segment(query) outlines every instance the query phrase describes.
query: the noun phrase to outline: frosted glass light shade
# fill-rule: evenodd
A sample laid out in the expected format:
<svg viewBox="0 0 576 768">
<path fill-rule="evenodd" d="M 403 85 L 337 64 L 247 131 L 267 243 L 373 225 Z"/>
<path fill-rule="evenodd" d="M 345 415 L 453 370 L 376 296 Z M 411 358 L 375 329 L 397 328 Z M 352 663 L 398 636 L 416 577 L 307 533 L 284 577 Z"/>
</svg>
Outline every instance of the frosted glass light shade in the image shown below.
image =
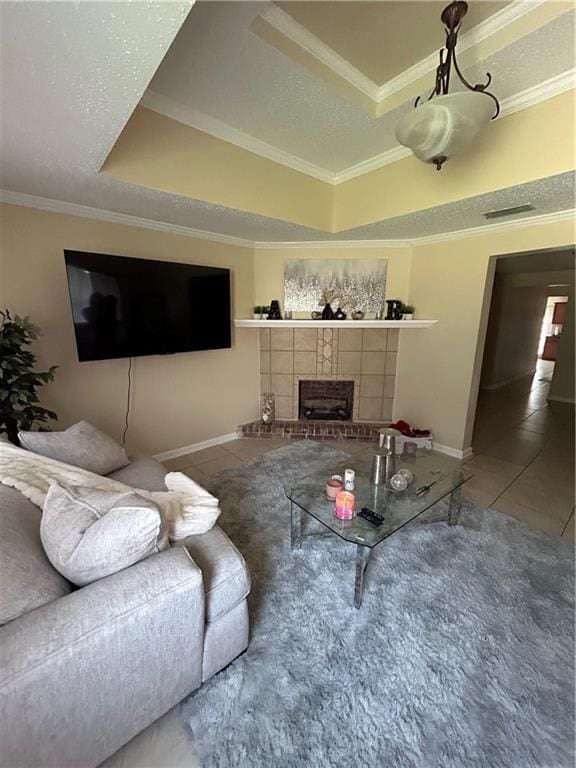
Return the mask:
<svg viewBox="0 0 576 768">
<path fill-rule="evenodd" d="M 491 98 L 479 92 L 465 91 L 436 97 L 416 107 L 397 124 L 395 133 L 397 140 L 403 145 L 411 149 L 418 158 L 427 163 L 441 163 L 455 154 L 468 145 L 481 128 L 491 120 L 494 114 L 494 103 Z"/>
</svg>

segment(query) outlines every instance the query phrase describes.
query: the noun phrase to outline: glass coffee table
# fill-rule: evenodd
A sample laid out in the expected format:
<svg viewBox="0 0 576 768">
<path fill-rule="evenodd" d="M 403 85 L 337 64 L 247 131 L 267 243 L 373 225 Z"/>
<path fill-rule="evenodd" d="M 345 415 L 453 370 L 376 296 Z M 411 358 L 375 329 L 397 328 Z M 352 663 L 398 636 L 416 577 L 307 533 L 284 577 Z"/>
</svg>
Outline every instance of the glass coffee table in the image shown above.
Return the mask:
<svg viewBox="0 0 576 768">
<path fill-rule="evenodd" d="M 448 523 L 453 525 L 457 522 L 461 505 L 461 488 L 473 475 L 462 466 L 455 466 L 454 461 L 434 454 L 427 456 L 417 457 L 415 461 L 403 463 L 399 456 L 396 461 L 396 468 L 407 467 L 414 475 L 414 480 L 404 492 L 395 492 L 383 485 L 374 486 L 370 481 L 373 450 L 368 449 L 351 457 L 345 462 L 302 478 L 285 486 L 285 492 L 291 504 L 291 549 L 299 549 L 303 539 L 329 534 L 335 534 L 346 541 L 356 545 L 356 568 L 354 598 L 354 606 L 359 609 L 362 603 L 364 575 L 372 549 L 428 510 L 441 500 L 449 496 Z M 326 498 L 326 483 L 332 474 L 344 475 L 344 468 L 354 469 L 356 473 L 354 493 L 356 514 L 365 506 L 384 516 L 384 522 L 377 527 L 357 515 L 351 520 L 340 520 L 335 515 L 335 503 Z M 305 532 L 308 516 L 320 522 L 324 528 L 319 531 Z M 418 496 L 416 491 L 424 486 L 430 486 Z"/>
</svg>

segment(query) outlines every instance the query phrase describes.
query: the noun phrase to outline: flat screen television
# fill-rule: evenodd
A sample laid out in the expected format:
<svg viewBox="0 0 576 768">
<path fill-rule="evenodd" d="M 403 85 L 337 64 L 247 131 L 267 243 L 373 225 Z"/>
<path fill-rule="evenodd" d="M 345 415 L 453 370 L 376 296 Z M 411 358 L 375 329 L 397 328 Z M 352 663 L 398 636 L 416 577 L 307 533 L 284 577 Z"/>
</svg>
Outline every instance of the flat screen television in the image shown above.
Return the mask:
<svg viewBox="0 0 576 768">
<path fill-rule="evenodd" d="M 230 273 L 228 269 L 69 250 L 64 250 L 66 269 L 79 361 L 85 361 L 226 348 L 231 347 Z"/>
</svg>

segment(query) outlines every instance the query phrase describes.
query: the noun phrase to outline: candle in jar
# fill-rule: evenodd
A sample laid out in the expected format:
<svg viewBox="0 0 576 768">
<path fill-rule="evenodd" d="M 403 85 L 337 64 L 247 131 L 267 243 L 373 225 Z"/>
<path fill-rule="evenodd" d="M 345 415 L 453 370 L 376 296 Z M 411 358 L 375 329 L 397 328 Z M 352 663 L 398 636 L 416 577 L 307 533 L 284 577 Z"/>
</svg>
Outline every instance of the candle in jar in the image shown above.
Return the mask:
<svg viewBox="0 0 576 768">
<path fill-rule="evenodd" d="M 347 491 L 340 491 L 336 497 L 336 506 L 335 513 L 337 518 L 344 520 L 350 520 L 354 515 L 354 509 L 355 499 L 354 494 Z"/>
</svg>

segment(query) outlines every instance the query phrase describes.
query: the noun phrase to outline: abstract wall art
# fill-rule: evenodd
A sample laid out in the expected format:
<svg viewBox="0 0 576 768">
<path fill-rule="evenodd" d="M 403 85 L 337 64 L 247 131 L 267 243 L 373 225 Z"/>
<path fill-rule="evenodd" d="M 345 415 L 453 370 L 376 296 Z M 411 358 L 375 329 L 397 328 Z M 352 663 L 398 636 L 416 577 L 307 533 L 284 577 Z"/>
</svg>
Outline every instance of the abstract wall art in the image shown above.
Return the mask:
<svg viewBox="0 0 576 768">
<path fill-rule="evenodd" d="M 385 298 L 387 259 L 290 259 L 285 262 L 284 283 L 284 306 L 286 310 L 298 312 L 311 312 L 321 308 L 321 296 L 327 292 L 333 296 L 332 307 L 347 305 L 347 309 L 357 309 L 367 312 L 379 312 L 383 307 Z"/>
</svg>

